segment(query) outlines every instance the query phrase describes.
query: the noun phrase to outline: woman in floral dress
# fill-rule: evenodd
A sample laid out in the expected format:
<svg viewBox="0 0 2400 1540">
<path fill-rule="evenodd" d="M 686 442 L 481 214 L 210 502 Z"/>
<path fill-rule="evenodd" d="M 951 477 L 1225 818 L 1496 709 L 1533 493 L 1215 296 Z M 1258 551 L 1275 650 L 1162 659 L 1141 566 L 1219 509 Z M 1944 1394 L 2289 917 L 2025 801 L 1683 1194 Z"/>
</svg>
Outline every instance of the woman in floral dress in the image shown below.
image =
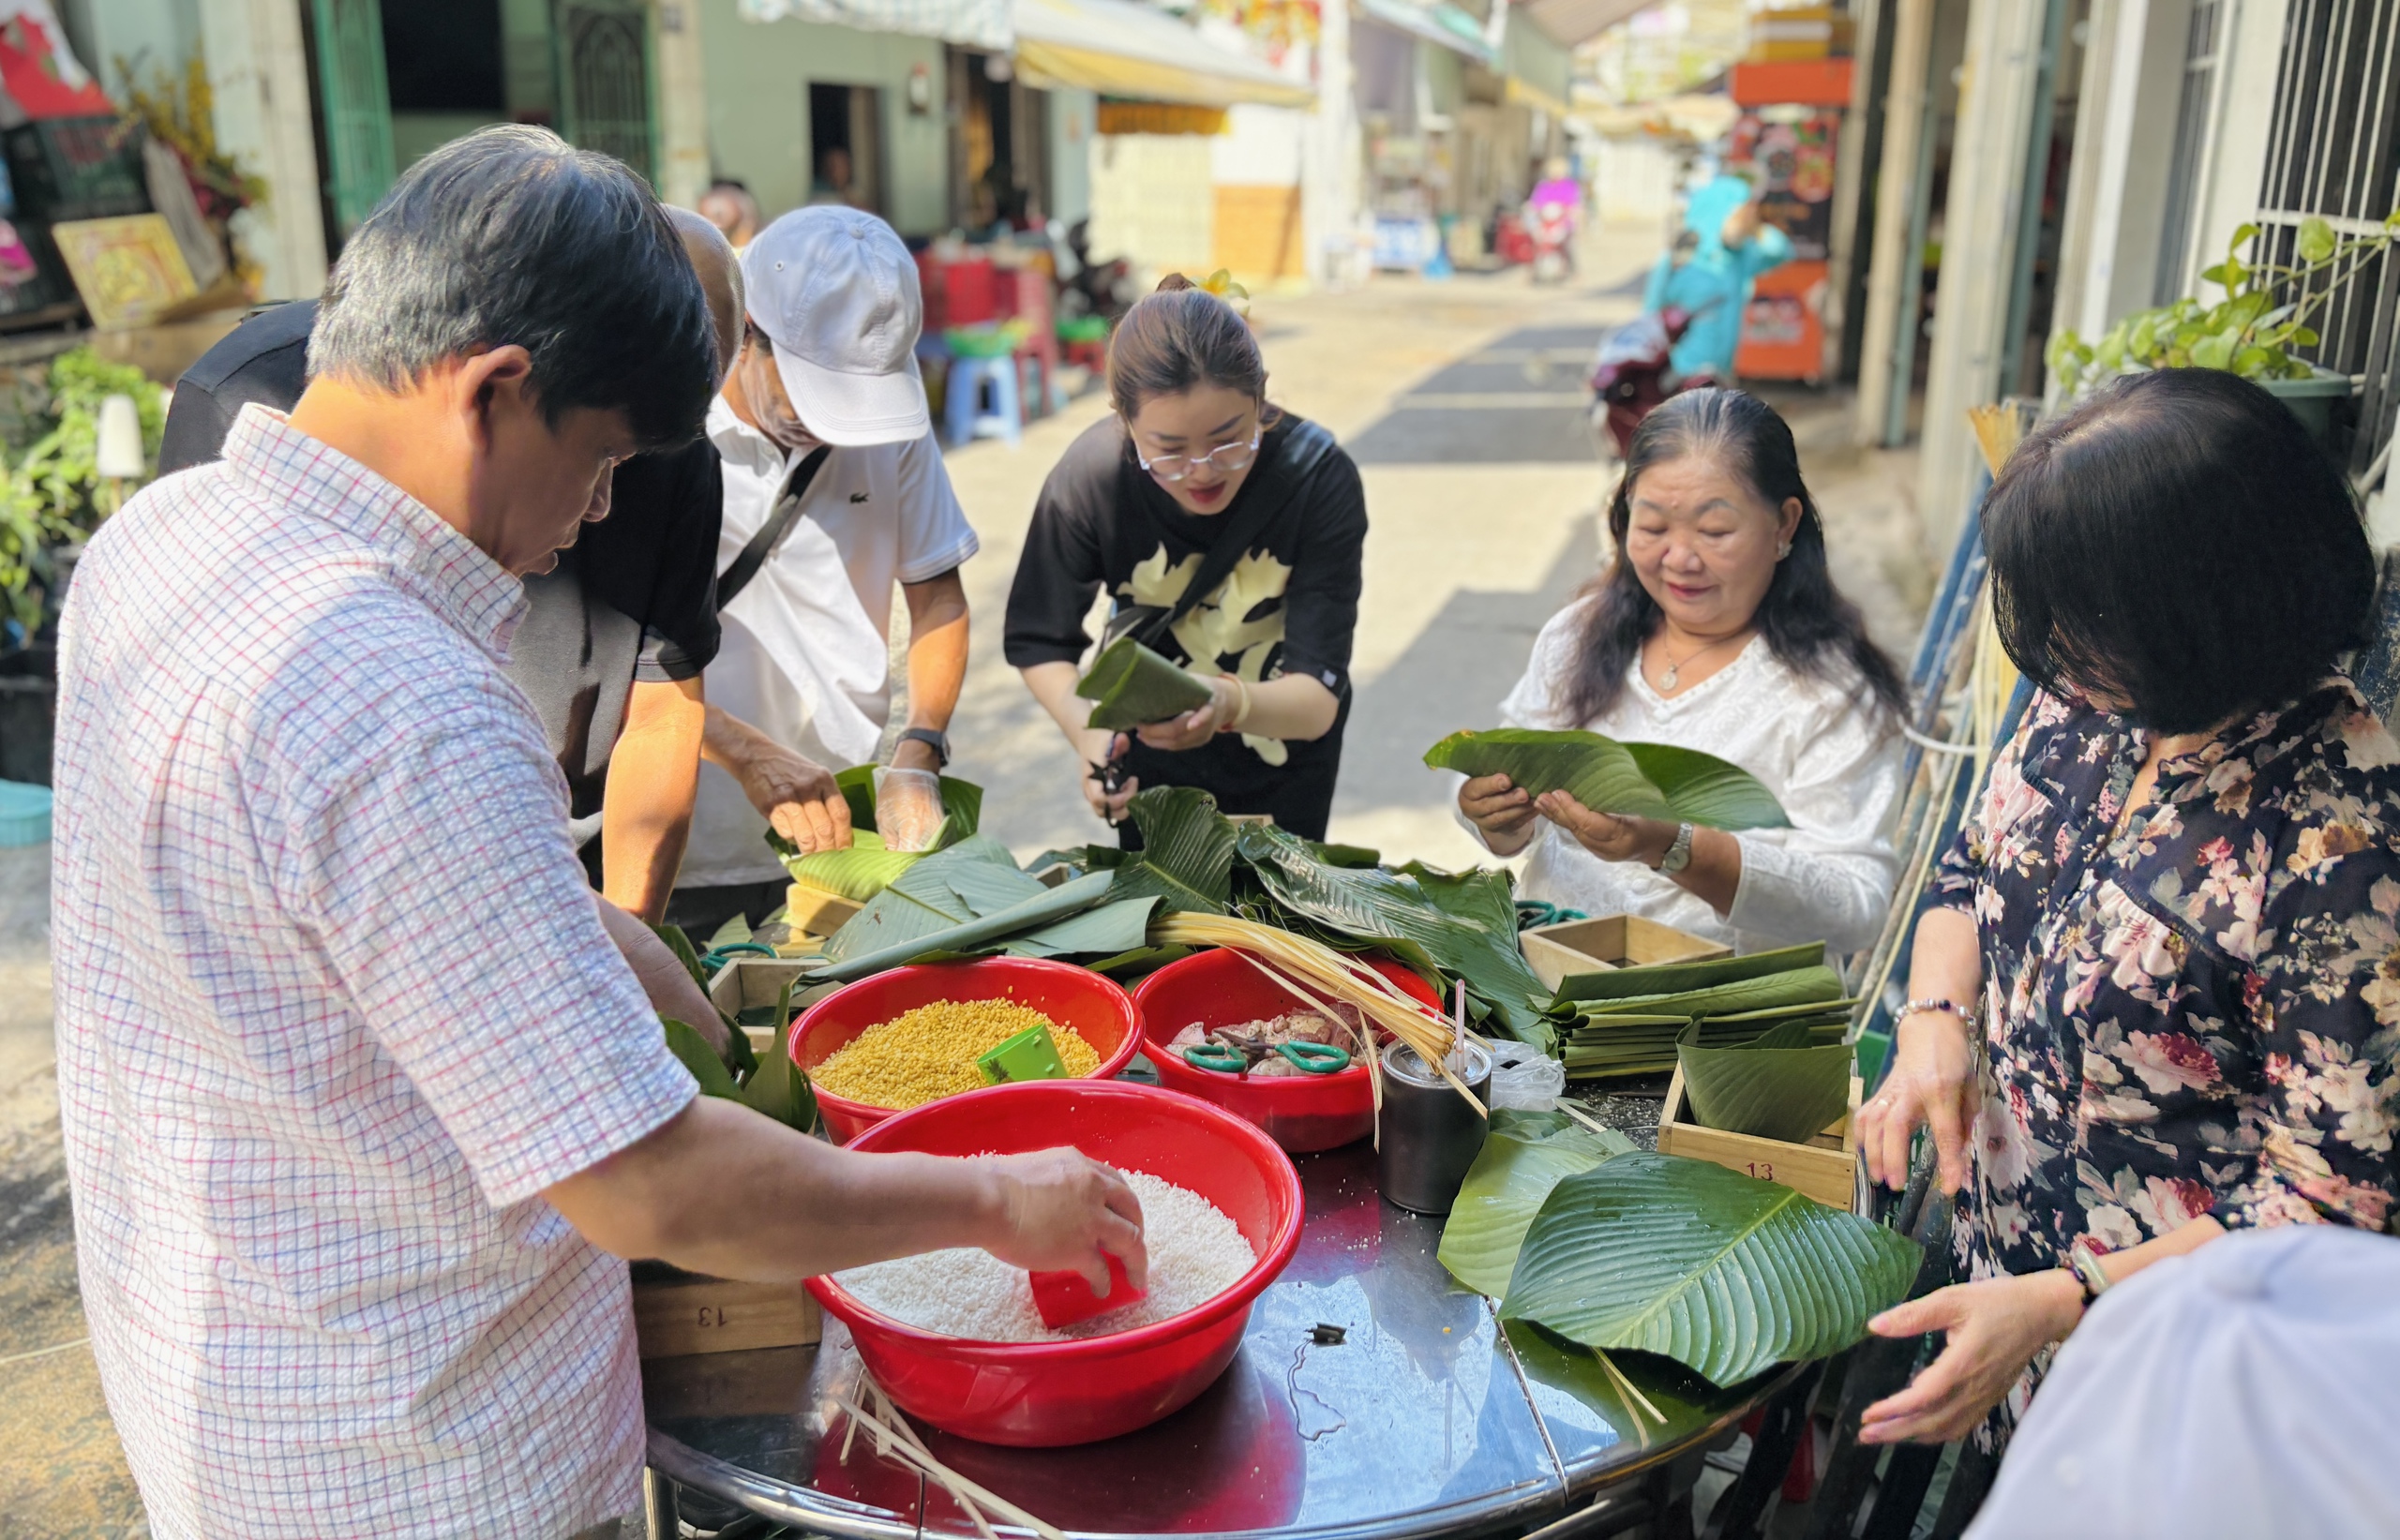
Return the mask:
<svg viewBox="0 0 2400 1540">
<path fill-rule="evenodd" d="M 2001 1448 L 2060 1341 L 2100 1289 L 2237 1229 L 2304 1222 L 2384 1230 L 2395 1212 L 2395 1060 L 2400 1051 L 2400 750 L 2335 665 L 2365 635 L 2375 564 L 2348 486 L 2288 411 L 2265 392 L 2228 374 L 2195 368 L 2138 376 L 2029 438 L 1994 485 L 1984 514 L 2002 639 L 2040 691 L 1924 902 L 1892 1072 L 1859 1121 L 1870 1174 L 1898 1188 L 1915 1128 L 1931 1126 L 1944 1190 L 1958 1192 L 1956 1244 L 1965 1282 L 1885 1312 L 1873 1328 L 1886 1337 L 1946 1331 L 1946 1350 L 1906 1389 L 1866 1410 L 1865 1442 L 1946 1441 L 1969 1433 Z"/>
</svg>

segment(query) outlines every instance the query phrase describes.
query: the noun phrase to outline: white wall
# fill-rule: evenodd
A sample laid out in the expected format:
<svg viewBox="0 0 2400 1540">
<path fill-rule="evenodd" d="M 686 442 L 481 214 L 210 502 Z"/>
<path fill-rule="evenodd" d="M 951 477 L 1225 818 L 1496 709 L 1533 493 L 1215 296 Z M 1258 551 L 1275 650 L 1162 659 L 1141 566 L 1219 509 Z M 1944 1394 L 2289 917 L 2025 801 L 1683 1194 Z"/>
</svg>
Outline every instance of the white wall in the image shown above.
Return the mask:
<svg viewBox="0 0 2400 1540">
<path fill-rule="evenodd" d="M 2287 10 L 2285 0 L 2225 0 L 2232 12 L 2220 23 L 2226 33 L 2217 73 L 2216 105 L 2207 161 L 2202 170 L 2194 219 L 2192 247 L 2185 259 L 2185 292 L 2198 288 L 2198 271 L 2220 260 L 2235 229 L 2252 217 L 2258 209 Z"/>
<path fill-rule="evenodd" d="M 323 287 L 327 263 L 321 192 L 298 0 L 201 0 L 202 37 L 215 100 L 214 126 L 220 145 L 267 181 L 269 200 L 235 219 L 234 232 L 263 269 L 262 298 L 280 299 L 315 296 Z"/>
<path fill-rule="evenodd" d="M 2168 180 L 2183 79 L 2192 0 L 2095 0 L 2080 92 L 2082 107 L 2064 217 L 2055 325 L 2091 339 L 2133 311 L 2150 307 L 2159 254 Z"/>
<path fill-rule="evenodd" d="M 1674 209 L 1678 155 L 1666 145 L 1643 141 L 1598 140 L 1588 161 L 1599 219 L 1606 224 L 1664 230 Z"/>
<path fill-rule="evenodd" d="M 1228 111 L 1226 133 L 1208 139 L 1212 178 L 1215 184 L 1237 186 L 1296 186 L 1301 180 L 1305 131 L 1311 113 L 1299 110 L 1253 105 L 1236 105 Z"/>
<path fill-rule="evenodd" d="M 1204 274 L 1211 270 L 1214 254 L 1213 138 L 1200 135 L 1109 135 L 1097 138 L 1090 160 L 1092 199 L 1090 251 L 1100 261 L 1125 256 L 1144 274 L 1176 270 Z"/>
<path fill-rule="evenodd" d="M 1070 225 L 1090 214 L 1092 190 L 1091 160 L 1096 141 L 1097 95 L 1088 90 L 1063 88 L 1050 91 L 1048 119 L 1051 158 L 1051 217 Z"/>
</svg>

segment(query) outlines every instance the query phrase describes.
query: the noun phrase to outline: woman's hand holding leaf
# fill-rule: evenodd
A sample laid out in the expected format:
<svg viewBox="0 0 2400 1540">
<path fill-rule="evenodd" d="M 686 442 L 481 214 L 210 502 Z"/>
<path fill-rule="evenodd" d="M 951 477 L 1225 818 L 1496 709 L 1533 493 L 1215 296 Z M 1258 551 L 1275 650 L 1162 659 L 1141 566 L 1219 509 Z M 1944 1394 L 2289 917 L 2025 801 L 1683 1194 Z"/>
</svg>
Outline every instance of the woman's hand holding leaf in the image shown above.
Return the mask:
<svg viewBox="0 0 2400 1540">
<path fill-rule="evenodd" d="M 1550 791 L 1535 800 L 1534 807 L 1539 814 L 1566 830 L 1582 846 L 1601 860 L 1632 861 L 1656 869 L 1677 836 L 1677 825 L 1658 819 L 1621 816 L 1587 808 L 1568 791 Z"/>
<path fill-rule="evenodd" d="M 1209 700 L 1191 711 L 1138 727 L 1138 735 L 1145 746 L 1163 752 L 1185 752 L 1201 747 L 1229 726 L 1242 708 L 1241 687 L 1230 677 L 1222 675 L 1202 681 L 1209 690 Z"/>
<path fill-rule="evenodd" d="M 1488 848 L 1504 858 L 1515 855 L 1525 846 L 1537 816 L 1531 796 L 1503 772 L 1467 779 L 1459 789 L 1458 801 L 1462 814 L 1479 830 Z"/>
<path fill-rule="evenodd" d="M 1951 1286 L 1889 1309 L 1868 1323 L 1869 1331 L 1885 1338 L 1908 1338 L 1937 1331 L 1948 1334 L 1943 1351 L 1908 1387 L 1868 1407 L 1862 1414 L 1860 1443 L 1870 1445 L 1904 1442 L 1943 1443 L 1965 1436 L 2000 1402 L 2039 1350 L 2071 1332 L 2081 1315 L 2080 1289 L 2069 1273 L 2052 1270 Z"/>
</svg>

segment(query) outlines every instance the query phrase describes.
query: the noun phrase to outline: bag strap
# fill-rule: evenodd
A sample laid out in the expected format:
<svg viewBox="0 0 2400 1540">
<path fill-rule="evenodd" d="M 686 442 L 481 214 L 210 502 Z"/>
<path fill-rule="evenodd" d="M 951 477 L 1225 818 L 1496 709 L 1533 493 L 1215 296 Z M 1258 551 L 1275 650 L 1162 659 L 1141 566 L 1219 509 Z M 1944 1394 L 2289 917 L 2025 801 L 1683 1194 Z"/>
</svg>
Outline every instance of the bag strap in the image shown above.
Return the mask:
<svg viewBox="0 0 2400 1540">
<path fill-rule="evenodd" d="M 794 470 L 770 516 L 717 580 L 716 606 L 720 614 L 757 575 L 771 553 L 796 520 L 809 486 L 830 454 L 831 446 L 820 444 Z"/>
<path fill-rule="evenodd" d="M 1272 502 L 1257 500 L 1211 545 L 1197 572 L 1167 614 L 1161 630 L 1168 631 L 1224 581 L 1256 539 L 1305 489 L 1316 471 L 1337 445 L 1333 435 L 1319 424 L 1306 421 L 1290 435 L 1283 447 L 1282 468 L 1290 478 L 1290 486 L 1284 497 Z"/>
</svg>

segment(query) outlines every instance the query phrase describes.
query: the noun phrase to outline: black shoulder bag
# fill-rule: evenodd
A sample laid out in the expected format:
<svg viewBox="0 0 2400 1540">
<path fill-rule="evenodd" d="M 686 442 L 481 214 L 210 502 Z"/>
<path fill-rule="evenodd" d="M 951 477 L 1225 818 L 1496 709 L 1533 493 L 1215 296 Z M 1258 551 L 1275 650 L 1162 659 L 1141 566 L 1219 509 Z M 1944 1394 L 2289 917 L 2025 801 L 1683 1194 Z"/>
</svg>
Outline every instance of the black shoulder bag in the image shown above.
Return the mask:
<svg viewBox="0 0 2400 1540">
<path fill-rule="evenodd" d="M 819 444 L 793 471 L 769 517 L 717 580 L 716 607 L 720 614 L 754 577 L 796 520 L 807 490 L 830 453 L 831 446 Z"/>
</svg>

